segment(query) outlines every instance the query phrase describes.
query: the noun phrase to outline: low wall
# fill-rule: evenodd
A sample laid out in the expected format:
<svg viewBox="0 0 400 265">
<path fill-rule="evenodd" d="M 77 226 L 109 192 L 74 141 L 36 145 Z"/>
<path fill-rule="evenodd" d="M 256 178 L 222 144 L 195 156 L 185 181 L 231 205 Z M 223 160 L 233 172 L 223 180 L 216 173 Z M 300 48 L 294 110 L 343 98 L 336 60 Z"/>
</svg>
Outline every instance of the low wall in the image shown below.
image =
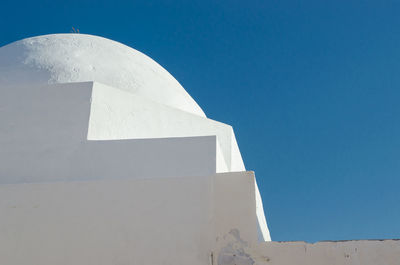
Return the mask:
<svg viewBox="0 0 400 265">
<path fill-rule="evenodd" d="M 231 246 L 229 251 L 224 249 L 218 254 L 214 264 L 223 265 L 400 265 L 400 240 L 363 240 L 341 241 L 327 241 L 311 244 L 303 242 L 268 242 L 252 245 L 242 240 L 232 236 L 230 242 L 225 245 Z"/>
</svg>

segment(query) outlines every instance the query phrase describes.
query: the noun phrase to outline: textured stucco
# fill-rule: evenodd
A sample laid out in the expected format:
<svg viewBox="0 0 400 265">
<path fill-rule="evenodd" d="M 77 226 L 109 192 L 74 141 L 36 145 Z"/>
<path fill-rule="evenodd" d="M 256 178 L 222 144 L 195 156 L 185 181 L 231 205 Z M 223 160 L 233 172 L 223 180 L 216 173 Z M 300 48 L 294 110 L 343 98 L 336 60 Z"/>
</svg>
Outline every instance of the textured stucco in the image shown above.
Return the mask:
<svg viewBox="0 0 400 265">
<path fill-rule="evenodd" d="M 101 37 L 83 34 L 53 34 L 34 37 L 15 42 L 0 48 L 0 86 L 9 86 L 30 84 L 37 85 L 78 82 L 97 81 L 134 94 L 150 99 L 159 103 L 168 105 L 190 113 L 205 117 L 204 113 L 198 105 L 173 76 L 156 62 L 142 53 L 123 44 Z"/>
<path fill-rule="evenodd" d="M 318 242 L 313 244 L 302 242 L 266 242 L 253 244 L 240 238 L 236 231 L 231 231 L 226 237 L 230 239 L 225 242 L 225 247 L 221 249 L 217 256 L 219 257 L 215 264 L 222 265 L 400 265 L 400 240 L 366 240 L 334 241 Z"/>
</svg>

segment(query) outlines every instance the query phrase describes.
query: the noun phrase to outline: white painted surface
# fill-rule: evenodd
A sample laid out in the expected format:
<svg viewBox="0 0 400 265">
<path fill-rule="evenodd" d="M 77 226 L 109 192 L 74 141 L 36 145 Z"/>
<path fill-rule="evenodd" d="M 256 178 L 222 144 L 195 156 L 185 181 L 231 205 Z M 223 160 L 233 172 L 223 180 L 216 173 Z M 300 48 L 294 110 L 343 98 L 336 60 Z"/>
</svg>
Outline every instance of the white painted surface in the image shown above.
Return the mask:
<svg viewBox="0 0 400 265">
<path fill-rule="evenodd" d="M 302 242 L 275 242 L 259 243 L 259 240 L 270 240 L 259 191 L 252 172 L 231 172 L 246 170 L 231 126 L 205 118 L 204 112 L 175 79 L 164 69 L 145 55 L 117 42 L 94 36 L 78 34 L 60 34 L 29 38 L 0 48 L 0 264 L 14 265 L 35 264 L 48 265 L 159 264 L 278 265 L 400 265 L 400 240 L 324 242 L 309 244 Z"/>
<path fill-rule="evenodd" d="M 300 242 L 271 242 L 259 243 L 257 239 L 254 193 L 254 172 L 237 172 L 200 177 L 101 180 L 13 184 L 0 184 L 0 258 L 0 264 L 15 265 L 35 264 L 48 265 L 103 265 L 135 264 L 148 265 L 159 264 L 174 265 L 178 264 L 221 265 L 398 265 L 400 260 L 400 240 L 368 241 L 322 242 L 311 244 Z"/>
<path fill-rule="evenodd" d="M 100 82 L 149 99 L 204 117 L 204 113 L 201 109 L 174 77 L 152 59 L 140 52 L 122 44 L 102 37 L 83 34 L 54 34 L 24 39 L 0 48 L 0 87 L 12 85 L 24 85 L 29 84 L 34 85 L 94 81 Z"/>
<path fill-rule="evenodd" d="M 227 165 L 218 166 L 218 172 L 222 172 L 225 167 L 230 171 L 244 171 L 245 169 L 231 126 L 226 124 L 185 112 L 179 110 L 111 87 L 98 83 L 94 83 L 88 133 L 88 140 L 136 139 L 160 138 L 177 137 L 188 137 L 216 135 L 218 139 L 219 147 L 224 159 L 218 163 Z"/>
<path fill-rule="evenodd" d="M 202 176 L 211 175 L 216 172 L 216 136 L 170 138 L 156 139 L 133 139 L 106 141 L 87 141 L 87 136 L 92 86 L 90 82 L 47 86 L 12 87 L 0 97 L 0 183 L 12 183 L 94 179 L 159 177 L 182 176 Z M 8 88 L 3 88 L 3 92 Z"/>
<path fill-rule="evenodd" d="M 175 265 L 208 265 L 212 246 L 212 231 L 210 181 L 212 177 L 186 177 L 182 178 L 111 180 L 83 182 L 64 182 L 0 185 L 0 264 L 9 265 L 30 265 L 34 264 L 47 265 L 114 265 L 129 264 L 152 265 L 156 264 Z"/>
<path fill-rule="evenodd" d="M 218 246 L 224 236 L 228 234 L 231 231 L 235 231 L 240 234 L 241 237 L 252 242 L 257 242 L 257 222 L 255 198 L 255 180 L 253 172 L 231 172 L 229 173 L 216 174 L 217 175 L 213 184 L 215 226 L 216 228 L 216 244 Z"/>
<path fill-rule="evenodd" d="M 256 211 L 257 218 L 258 236 L 258 238 L 259 242 L 266 241 L 271 241 L 271 238 L 266 219 L 264 211 L 262 199 L 258 188 L 257 182 L 256 181 L 254 182 L 255 190 Z"/>
<path fill-rule="evenodd" d="M 0 166 L 0 183 L 32 182 L 102 178 L 116 178 L 129 176 L 134 177 L 202 176 L 220 172 L 241 171 L 245 170 L 238 146 L 231 126 L 169 107 L 99 83 L 86 82 L 54 85 L 2 86 L 0 101 L 0 147 L 0 158 L 3 162 Z M 263 235 L 268 229 L 264 221 L 261 197 L 256 198 L 261 240 L 271 240 Z M 213 135 L 217 136 L 217 140 L 196 137 Z M 185 140 L 181 137 L 195 137 Z"/>
<path fill-rule="evenodd" d="M 122 44 L 99 37 L 79 34 L 56 34 L 25 39 L 0 48 L 0 158 L 4 163 L 0 164 L 0 182 L 8 183 L 106 178 L 135 177 L 202 176 L 220 172 L 244 171 L 245 167 L 231 126 L 208 119 L 198 105 L 175 79 L 162 67 L 145 55 Z M 270 239 L 256 182 L 255 198 L 260 240 Z M 197 138 L 176 139 L 178 137 L 193 137 Z M 217 136 L 209 139 L 202 136 Z M 163 140 L 153 138 L 169 138 Z"/>
<path fill-rule="evenodd" d="M 257 241 L 257 235 L 254 194 L 254 174 L 250 172 L 238 172 L 199 177 L 136 179 L 123 179 L 16 184 L 0 184 L 0 252 L 0 264 L 15 265 L 35 264 L 48 265 L 110 265 L 131 264 L 152 265 L 156 264 L 177 265 L 197 264 L 208 265 L 217 255 L 216 248 L 220 242 L 224 242 L 226 233 L 233 233 L 240 236 L 245 240 Z"/>
</svg>

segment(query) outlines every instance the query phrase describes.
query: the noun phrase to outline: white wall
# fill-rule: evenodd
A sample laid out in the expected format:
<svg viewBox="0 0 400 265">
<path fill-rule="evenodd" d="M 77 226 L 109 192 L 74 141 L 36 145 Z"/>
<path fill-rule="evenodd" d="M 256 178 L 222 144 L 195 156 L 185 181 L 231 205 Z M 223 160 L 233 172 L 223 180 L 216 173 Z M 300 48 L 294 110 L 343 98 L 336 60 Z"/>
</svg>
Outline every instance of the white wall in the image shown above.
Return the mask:
<svg viewBox="0 0 400 265">
<path fill-rule="evenodd" d="M 54 180 L 99 178 L 96 170 L 105 172 L 116 178 L 128 171 L 139 172 L 141 176 L 161 176 L 152 169 L 162 167 L 165 176 L 181 174 L 186 175 L 201 175 L 210 174 L 209 160 L 214 159 L 214 150 L 208 159 L 203 156 L 201 147 L 191 145 L 187 148 L 199 148 L 199 152 L 190 153 L 183 147 L 178 147 L 177 155 L 170 149 L 164 149 L 158 154 L 150 143 L 149 150 L 138 150 L 144 147 L 137 142 L 111 143 L 87 143 L 87 140 L 116 140 L 212 136 L 217 136 L 215 161 L 216 172 L 244 171 L 245 167 L 231 126 L 207 118 L 203 111 L 179 83 L 163 68 L 147 56 L 120 43 L 100 37 L 82 34 L 53 34 L 24 39 L 0 48 L 0 162 L 0 182 L 11 183 L 41 180 Z M 262 208 L 261 196 L 256 191 L 257 211 L 260 239 L 269 240 L 269 234 Z M 136 158 L 142 151 L 144 156 L 153 155 L 156 167 L 147 166 L 153 159 L 129 160 L 130 152 L 125 145 L 135 150 Z M 185 150 L 185 157 L 181 162 L 182 166 L 175 162 Z M 112 152 L 104 149 L 107 145 Z M 85 130 L 87 138 L 82 137 Z M 204 169 L 199 166 L 207 164 Z M 205 139 L 198 139 L 199 143 Z M 199 163 L 195 164 L 199 157 Z"/>
<path fill-rule="evenodd" d="M 400 240 L 373 240 L 318 242 L 313 244 L 309 244 L 304 242 L 266 242 L 260 243 L 248 241 L 234 230 L 225 236 L 215 254 L 214 264 L 219 265 L 400 265 Z"/>
<path fill-rule="evenodd" d="M 235 138 L 231 125 L 229 125 L 173 108 L 130 93 L 96 82 L 93 85 L 93 91 L 88 132 L 88 140 L 134 139 L 162 138 L 175 137 L 188 137 L 216 135 L 228 171 L 244 171 L 245 169 Z"/>
<path fill-rule="evenodd" d="M 47 265 L 110 265 L 133 264 L 147 265 L 160 264 L 181 265 L 194 264 L 209 264 L 211 244 L 212 222 L 210 214 L 211 201 L 210 186 L 210 177 L 185 177 L 181 178 L 147 179 L 143 180 L 99 180 L 87 182 L 64 182 L 0 185 L 0 264 L 9 265 L 30 265 L 34 264 Z"/>
<path fill-rule="evenodd" d="M 18 86 L 2 86 L 0 101 L 0 183 L 13 183 L 102 179 L 163 177 L 202 176 L 212 175 L 217 172 L 244 171 L 245 167 L 231 126 L 170 107 L 100 83 L 87 82 L 52 85 Z M 265 220 L 260 196 L 256 189 L 255 196 L 260 238 L 270 240 Z"/>
<path fill-rule="evenodd" d="M 257 227 L 254 176 L 253 172 L 237 172 L 198 177 L 131 179 L 115 179 L 83 181 L 62 181 L 38 183 L 0 184 L 0 264 L 15 265 L 35 264 L 46 265 L 109 265 L 132 264 L 151 265 L 156 264 L 175 265 L 179 264 L 210 265 L 398 265 L 400 260 L 400 241 L 390 240 L 378 241 L 323 242 L 312 244 L 301 242 L 269 242 L 259 243 L 257 239 Z"/>
<path fill-rule="evenodd" d="M 12 184 L 0 184 L 0 264 L 15 265 L 35 264 L 46 265 L 112 265 L 129 264 L 152 265 L 156 264 L 175 265 L 209 265 L 217 256 L 217 247 L 231 233 L 246 240 L 257 241 L 257 233 L 254 194 L 254 176 L 252 172 L 237 172 L 198 177 L 105 180 Z"/>
<path fill-rule="evenodd" d="M 257 222 L 255 196 L 255 180 L 253 172 L 234 172 L 232 173 L 227 173 L 217 174 L 213 185 L 215 225 L 216 227 L 216 242 L 219 246 L 219 238 L 222 238 L 232 231 L 236 231 L 244 238 L 249 241 L 257 242 Z"/>
<path fill-rule="evenodd" d="M 101 178 L 139 177 L 200 176 L 211 175 L 216 172 L 216 136 L 189 137 L 154 139 L 135 139 L 100 141 L 87 141 L 87 136 L 92 87 L 92 83 L 78 83 L 61 85 L 4 88 L 7 92 L 0 97 L 0 183 L 10 183 L 35 182 L 61 180 L 83 180 Z"/>
</svg>

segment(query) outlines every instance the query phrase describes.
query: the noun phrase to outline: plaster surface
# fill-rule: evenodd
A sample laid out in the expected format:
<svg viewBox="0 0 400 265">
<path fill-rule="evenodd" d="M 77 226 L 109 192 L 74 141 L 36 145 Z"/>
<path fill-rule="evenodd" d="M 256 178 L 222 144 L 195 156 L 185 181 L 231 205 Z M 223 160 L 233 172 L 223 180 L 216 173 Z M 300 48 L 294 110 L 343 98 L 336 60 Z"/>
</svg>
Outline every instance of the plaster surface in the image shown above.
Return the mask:
<svg viewBox="0 0 400 265">
<path fill-rule="evenodd" d="M 96 179 L 88 181 L 63 181 L 39 183 L 0 184 L 0 258 L 0 264 L 17 265 L 32 264 L 89 265 L 152 264 L 181 265 L 191 264 L 198 265 L 381 265 L 398 265 L 400 260 L 400 240 L 370 240 L 308 243 L 302 242 L 259 242 L 257 236 L 254 194 L 254 172 L 230 172 L 200 177 L 180 177 L 137 179 Z"/>
<path fill-rule="evenodd" d="M 250 172 L 235 172 L 218 174 L 215 178 L 213 184 L 213 194 L 214 198 L 213 203 L 215 218 L 216 242 L 217 246 L 225 235 L 232 231 L 236 231 L 241 234 L 242 237 L 251 242 L 257 242 L 258 238 L 257 229 L 257 221 L 255 197 L 255 181 L 254 172 L 248 171 Z"/>
<path fill-rule="evenodd" d="M 132 178 L 182 176 L 200 176 L 211 175 L 216 172 L 216 136 L 168 138 L 148 139 L 133 139 L 102 141 L 88 141 L 87 136 L 93 82 L 38 86 L 2 88 L 9 91 L 0 97 L 0 162 L 0 183 L 14 183 L 68 180 L 81 180 L 97 178 Z"/>
<path fill-rule="evenodd" d="M 232 127 L 226 124 L 202 117 L 162 104 L 126 92 L 100 83 L 94 82 L 90 111 L 90 117 L 88 131 L 88 140 L 138 139 L 180 137 L 190 137 L 216 135 L 219 143 L 219 150 L 222 152 L 223 158 L 219 163 L 225 163 L 227 171 L 244 171 L 245 167 L 236 142 Z M 218 172 L 222 172 L 222 168 L 218 167 Z"/>
<path fill-rule="evenodd" d="M 198 264 L 209 265 L 218 254 L 216 247 L 220 242 L 224 242 L 224 234 L 232 231 L 249 241 L 257 241 L 257 235 L 254 193 L 254 174 L 250 172 L 236 172 L 197 177 L 179 177 L 140 179 L 114 179 L 102 180 L 12 184 L 0 184 L 0 251 L 0 264 L 17 265 L 31 264 L 90 265 L 103 265 L 136 264 L 149 265 L 158 264 L 175 265 Z"/>
<path fill-rule="evenodd" d="M 221 172 L 246 171 L 232 126 L 206 118 L 198 105 L 175 79 L 162 67 L 145 55 L 122 44 L 99 37 L 81 34 L 56 34 L 25 39 L 0 48 L 0 158 L 3 162 L 0 166 L 0 183 L 14 183 L 98 179 L 137 178 L 183 176 L 203 176 Z M 259 228 L 259 240 L 270 240 L 259 191 L 254 181 L 257 223 Z"/>
<path fill-rule="evenodd" d="M 312 244 L 301 242 L 267 242 L 250 245 L 231 236 L 231 241 L 237 243 L 231 252 L 225 252 L 225 259 L 217 263 L 219 265 L 312 265 L 396 265 L 400 264 L 400 240 L 361 240 L 339 241 L 325 241 Z"/>
<path fill-rule="evenodd" d="M 0 48 L 0 264 L 15 265 L 34 264 L 87 265 L 158 264 L 207 265 L 400 265 L 400 240 L 367 240 L 308 244 L 303 242 L 268 242 L 270 237 L 254 172 L 245 172 L 245 168 L 232 127 L 207 118 L 202 110 L 179 83 L 163 68 L 147 56 L 122 44 L 99 37 L 80 34 L 56 34 L 25 39 Z"/>
<path fill-rule="evenodd" d="M 156 62 L 149 57 L 138 51 L 120 43 L 101 37 L 83 34 L 54 34 L 23 39 L 0 48 L 0 87 L 29 84 L 34 85 L 94 81 L 100 82 L 149 99 L 204 117 L 204 113 L 201 109 L 175 78 Z"/>
<path fill-rule="evenodd" d="M 211 211 L 210 177 L 186 177 L 180 178 L 108 180 L 38 183 L 0 185 L 0 264 L 17 265 L 39 264 L 44 265 L 110 265 L 133 264 L 149 265 L 158 264 L 204 265 L 209 263 L 213 231 Z"/>
</svg>

